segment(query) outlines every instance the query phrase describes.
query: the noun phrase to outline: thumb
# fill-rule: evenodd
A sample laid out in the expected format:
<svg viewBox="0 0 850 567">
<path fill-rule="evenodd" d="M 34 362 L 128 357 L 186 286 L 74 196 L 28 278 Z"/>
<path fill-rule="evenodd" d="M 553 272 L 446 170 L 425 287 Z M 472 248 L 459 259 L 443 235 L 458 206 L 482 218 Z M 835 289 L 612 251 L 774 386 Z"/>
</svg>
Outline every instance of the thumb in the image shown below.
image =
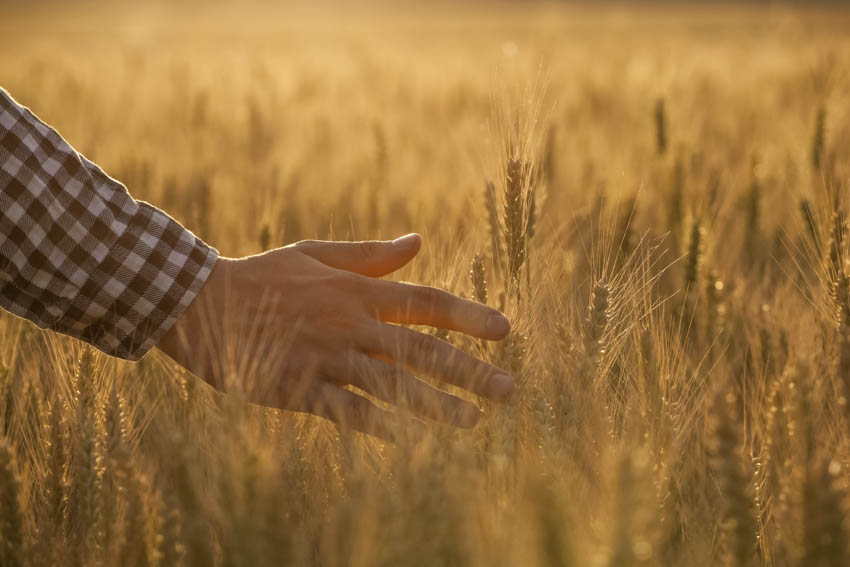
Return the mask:
<svg viewBox="0 0 850 567">
<path fill-rule="evenodd" d="M 421 247 L 421 237 L 417 233 L 412 233 L 391 241 L 360 241 L 356 242 L 306 241 L 297 242 L 295 248 L 329 266 L 367 276 L 378 277 L 394 272 L 408 263 L 419 251 Z"/>
</svg>

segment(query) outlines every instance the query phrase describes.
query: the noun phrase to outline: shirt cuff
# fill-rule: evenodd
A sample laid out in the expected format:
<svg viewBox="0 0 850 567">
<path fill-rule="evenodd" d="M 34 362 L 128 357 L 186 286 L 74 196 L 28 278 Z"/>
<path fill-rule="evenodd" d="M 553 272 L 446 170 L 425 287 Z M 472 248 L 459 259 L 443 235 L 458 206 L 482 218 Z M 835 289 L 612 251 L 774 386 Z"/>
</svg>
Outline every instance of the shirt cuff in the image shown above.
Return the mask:
<svg viewBox="0 0 850 567">
<path fill-rule="evenodd" d="M 154 346 L 192 302 L 209 276 L 218 258 L 218 252 L 162 211 L 145 202 L 138 202 L 138 208 L 104 259 L 93 271 L 53 330 L 82 338 L 109 355 L 137 361 Z"/>
</svg>

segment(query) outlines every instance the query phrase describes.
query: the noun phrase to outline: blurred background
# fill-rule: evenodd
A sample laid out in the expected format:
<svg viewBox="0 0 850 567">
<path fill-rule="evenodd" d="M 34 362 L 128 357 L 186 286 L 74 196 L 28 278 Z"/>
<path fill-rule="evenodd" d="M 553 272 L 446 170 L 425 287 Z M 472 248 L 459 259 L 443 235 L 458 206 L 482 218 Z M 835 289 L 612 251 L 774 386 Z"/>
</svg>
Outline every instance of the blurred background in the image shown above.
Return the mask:
<svg viewBox="0 0 850 567">
<path fill-rule="evenodd" d="M 754 151 L 764 160 L 782 159 L 788 152 L 804 160 L 808 131 L 816 109 L 846 96 L 848 14 L 837 5 L 801 3 L 628 3 L 446 2 L 175 3 L 5 2 L 0 20 L 0 83 L 141 197 L 165 207 L 204 236 L 221 231 L 220 246 L 228 253 L 246 252 L 234 243 L 254 240 L 241 221 L 260 218 L 271 226 L 275 243 L 334 232 L 341 236 L 384 236 L 414 227 L 422 199 L 442 190 L 454 197 L 442 205 L 455 212 L 471 203 L 460 196 L 479 195 L 486 172 L 492 100 L 512 84 L 533 83 L 542 89 L 540 135 L 553 126 L 563 196 L 575 187 L 579 204 L 601 183 L 617 185 L 624 172 L 635 173 L 635 184 L 647 179 L 646 158 L 654 152 L 652 109 L 658 99 L 669 99 L 670 150 L 692 154 L 701 143 L 716 144 L 715 156 L 701 155 L 709 161 L 725 151 L 747 173 Z M 209 192 L 208 226 L 198 226 L 173 189 L 188 187 Z M 833 135 L 847 137 L 845 108 L 838 107 Z M 380 184 L 380 203 L 368 195 Z M 352 215 L 373 220 L 351 225 Z M 311 218 L 292 212 L 303 205 Z M 737 135 L 746 123 L 747 141 Z M 216 205 L 228 200 L 227 214 Z"/>
</svg>

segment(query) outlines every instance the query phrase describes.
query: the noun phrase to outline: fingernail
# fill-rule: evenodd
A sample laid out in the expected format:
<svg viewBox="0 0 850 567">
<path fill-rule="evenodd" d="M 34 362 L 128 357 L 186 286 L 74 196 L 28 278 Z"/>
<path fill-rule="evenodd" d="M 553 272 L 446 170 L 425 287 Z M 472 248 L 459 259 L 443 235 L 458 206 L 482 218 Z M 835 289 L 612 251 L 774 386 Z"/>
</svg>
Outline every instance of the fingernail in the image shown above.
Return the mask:
<svg viewBox="0 0 850 567">
<path fill-rule="evenodd" d="M 514 389 L 514 379 L 506 374 L 495 374 L 490 381 L 490 389 L 492 397 L 499 400 L 503 400 L 509 397 L 512 393 Z"/>
<path fill-rule="evenodd" d="M 507 335 L 510 331 L 510 321 L 504 316 L 500 314 L 491 314 L 486 323 L 486 329 L 489 335 L 502 337 Z"/>
<path fill-rule="evenodd" d="M 392 241 L 392 245 L 397 248 L 402 250 L 406 250 L 411 248 L 415 245 L 418 240 L 418 234 L 412 233 L 407 235 L 400 237 Z"/>
<path fill-rule="evenodd" d="M 458 415 L 458 426 L 465 428 L 473 428 L 477 423 L 480 416 L 480 411 L 474 404 L 464 404 L 459 408 Z"/>
</svg>

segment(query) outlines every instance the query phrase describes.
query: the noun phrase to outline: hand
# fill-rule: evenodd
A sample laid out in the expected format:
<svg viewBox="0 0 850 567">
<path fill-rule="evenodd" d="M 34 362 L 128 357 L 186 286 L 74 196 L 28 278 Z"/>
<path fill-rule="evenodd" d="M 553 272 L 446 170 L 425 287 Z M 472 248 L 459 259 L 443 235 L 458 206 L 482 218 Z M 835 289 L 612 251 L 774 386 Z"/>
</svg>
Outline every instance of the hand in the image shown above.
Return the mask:
<svg viewBox="0 0 850 567">
<path fill-rule="evenodd" d="M 417 254 L 422 244 L 419 235 L 411 234 L 393 241 L 347 242 L 304 241 L 259 255 L 238 259 L 220 258 L 196 299 L 157 346 L 182 366 L 226 392 L 238 387 L 251 402 L 318 415 L 354 429 L 391 440 L 397 428 L 406 426 L 401 417 L 345 387 L 353 386 L 393 405 L 405 407 L 414 415 L 461 427 L 473 427 L 480 416 L 476 405 L 429 385 L 413 374 L 426 375 L 492 399 L 503 400 L 513 391 L 513 379 L 503 371 L 473 357 L 432 336 L 399 325 L 430 325 L 490 340 L 502 339 L 511 331 L 508 319 L 497 310 L 430 287 L 377 279 L 402 267 Z"/>
</svg>

